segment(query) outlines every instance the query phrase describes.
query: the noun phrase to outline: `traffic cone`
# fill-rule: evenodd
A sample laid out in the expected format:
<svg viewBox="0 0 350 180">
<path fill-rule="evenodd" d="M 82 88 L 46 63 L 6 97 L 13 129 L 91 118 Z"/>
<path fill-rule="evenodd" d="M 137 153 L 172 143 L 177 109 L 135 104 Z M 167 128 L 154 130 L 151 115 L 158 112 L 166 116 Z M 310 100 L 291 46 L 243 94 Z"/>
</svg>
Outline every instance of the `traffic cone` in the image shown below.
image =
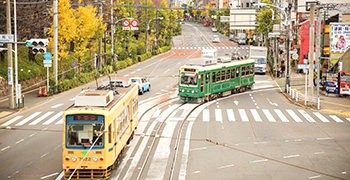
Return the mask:
<svg viewBox="0 0 350 180">
<path fill-rule="evenodd" d="M 46 86 L 42 87 L 44 88 L 43 96 L 46 97 L 48 96 L 47 91 L 47 87 Z"/>
<path fill-rule="evenodd" d="M 39 87 L 38 93 L 38 97 L 41 97 L 42 95 L 42 87 Z"/>
</svg>

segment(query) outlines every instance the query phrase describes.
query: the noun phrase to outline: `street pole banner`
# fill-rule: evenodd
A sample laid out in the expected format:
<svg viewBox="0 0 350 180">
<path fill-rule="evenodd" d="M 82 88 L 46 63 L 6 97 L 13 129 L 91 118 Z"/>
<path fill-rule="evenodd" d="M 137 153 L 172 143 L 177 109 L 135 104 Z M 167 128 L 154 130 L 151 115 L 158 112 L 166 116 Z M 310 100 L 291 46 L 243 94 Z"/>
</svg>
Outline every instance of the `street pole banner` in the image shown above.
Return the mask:
<svg viewBox="0 0 350 180">
<path fill-rule="evenodd" d="M 350 24 L 348 23 L 331 23 L 330 41 L 331 43 L 331 53 L 344 53 L 350 46 Z"/>
</svg>

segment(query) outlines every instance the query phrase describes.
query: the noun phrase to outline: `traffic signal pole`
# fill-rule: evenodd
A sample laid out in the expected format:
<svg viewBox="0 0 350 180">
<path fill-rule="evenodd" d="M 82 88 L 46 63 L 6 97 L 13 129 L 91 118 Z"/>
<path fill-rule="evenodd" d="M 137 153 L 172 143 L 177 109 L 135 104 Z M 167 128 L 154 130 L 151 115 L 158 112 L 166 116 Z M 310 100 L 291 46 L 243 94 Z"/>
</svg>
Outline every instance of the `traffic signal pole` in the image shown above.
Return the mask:
<svg viewBox="0 0 350 180">
<path fill-rule="evenodd" d="M 7 44 L 8 52 L 8 84 L 9 102 L 9 107 L 10 109 L 14 109 L 15 108 L 14 103 L 14 95 L 13 76 L 13 71 L 12 52 L 12 44 L 10 43 Z M 7 34 L 12 34 L 11 31 L 11 7 L 10 0 L 8 0 L 6 1 L 7 9 L 6 13 L 7 19 Z"/>
<path fill-rule="evenodd" d="M 54 22 L 54 66 L 55 82 L 56 87 L 58 84 L 58 0 L 54 0 L 53 3 Z"/>
</svg>

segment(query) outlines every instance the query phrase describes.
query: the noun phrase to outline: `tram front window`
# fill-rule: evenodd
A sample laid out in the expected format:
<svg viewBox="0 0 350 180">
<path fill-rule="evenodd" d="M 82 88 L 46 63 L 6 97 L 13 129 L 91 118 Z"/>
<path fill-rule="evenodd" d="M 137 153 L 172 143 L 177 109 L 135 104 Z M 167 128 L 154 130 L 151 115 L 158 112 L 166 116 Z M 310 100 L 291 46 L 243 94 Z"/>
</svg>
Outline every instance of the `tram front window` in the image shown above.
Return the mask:
<svg viewBox="0 0 350 180">
<path fill-rule="evenodd" d="M 91 146 L 96 140 L 94 147 L 102 147 L 103 145 L 103 137 L 104 139 L 103 130 L 103 124 L 95 124 L 97 123 L 87 124 L 86 123 L 82 124 L 72 123 L 67 125 L 67 147 L 84 147 Z"/>
<path fill-rule="evenodd" d="M 192 75 L 182 74 L 181 77 L 181 84 L 184 85 L 197 85 L 197 77 L 196 75 Z"/>
</svg>

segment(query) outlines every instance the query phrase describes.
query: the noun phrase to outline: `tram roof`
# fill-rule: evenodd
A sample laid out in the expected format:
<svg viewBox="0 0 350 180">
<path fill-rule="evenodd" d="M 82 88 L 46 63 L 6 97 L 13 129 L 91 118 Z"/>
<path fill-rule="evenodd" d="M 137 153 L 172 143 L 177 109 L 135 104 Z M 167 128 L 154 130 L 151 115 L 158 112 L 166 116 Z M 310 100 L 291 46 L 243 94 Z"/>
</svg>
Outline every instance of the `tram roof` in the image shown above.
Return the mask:
<svg viewBox="0 0 350 180">
<path fill-rule="evenodd" d="M 189 63 L 182 66 L 181 68 L 194 68 L 200 70 L 198 71 L 208 70 L 219 69 L 223 67 L 223 66 L 228 67 L 240 65 L 243 65 L 249 63 L 255 63 L 255 60 L 253 59 L 235 60 L 225 61 L 221 61 L 221 62 L 214 59 L 208 60 L 210 59 L 206 59 L 200 58 L 202 59 L 193 59 L 193 61 L 191 62 L 197 62 L 197 63 Z M 206 64 L 202 64 L 198 63 L 201 61 L 208 61 L 213 62 L 215 63 Z M 215 61 L 217 62 L 216 64 Z"/>
</svg>

